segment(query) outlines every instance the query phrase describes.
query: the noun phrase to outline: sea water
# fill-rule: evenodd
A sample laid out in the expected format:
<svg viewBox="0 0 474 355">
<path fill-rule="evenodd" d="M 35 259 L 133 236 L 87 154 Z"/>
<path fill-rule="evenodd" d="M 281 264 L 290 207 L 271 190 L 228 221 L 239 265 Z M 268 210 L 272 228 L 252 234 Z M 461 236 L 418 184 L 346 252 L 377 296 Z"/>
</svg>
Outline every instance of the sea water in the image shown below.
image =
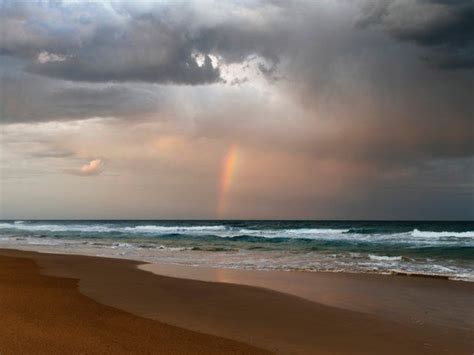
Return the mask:
<svg viewBox="0 0 474 355">
<path fill-rule="evenodd" d="M 341 272 L 404 273 L 449 277 L 456 280 L 474 281 L 474 222 L 357 221 L 174 221 L 154 220 L 138 221 L 116 220 L 96 220 L 24 221 L 0 220 L 0 247 L 63 253 L 81 254 L 125 258 L 154 262 L 199 266 L 269 270 L 325 271 Z"/>
</svg>

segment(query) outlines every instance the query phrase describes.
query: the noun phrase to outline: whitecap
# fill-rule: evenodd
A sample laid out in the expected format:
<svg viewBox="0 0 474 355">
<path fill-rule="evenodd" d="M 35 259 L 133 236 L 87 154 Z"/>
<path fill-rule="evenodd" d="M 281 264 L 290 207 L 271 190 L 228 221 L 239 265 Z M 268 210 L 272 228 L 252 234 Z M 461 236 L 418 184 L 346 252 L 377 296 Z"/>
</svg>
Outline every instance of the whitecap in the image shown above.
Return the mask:
<svg viewBox="0 0 474 355">
<path fill-rule="evenodd" d="M 212 226 L 171 226 L 147 225 L 128 227 L 98 225 L 64 224 L 27 224 L 5 223 L 0 223 L 0 229 L 12 229 L 28 231 L 38 231 L 61 232 L 79 232 L 102 233 L 118 232 L 127 233 L 169 233 L 192 232 L 202 232 L 225 231 L 226 227 L 222 225 Z"/>
<path fill-rule="evenodd" d="M 369 254 L 371 255 L 368 255 L 370 260 L 377 261 L 400 261 L 402 260 L 402 256 L 383 256 L 375 255 Z"/>
<path fill-rule="evenodd" d="M 412 237 L 425 238 L 439 238 L 448 237 L 469 238 L 474 238 L 474 231 L 457 232 L 445 231 L 436 232 L 438 231 L 421 231 L 417 229 L 414 229 L 411 233 Z"/>
</svg>

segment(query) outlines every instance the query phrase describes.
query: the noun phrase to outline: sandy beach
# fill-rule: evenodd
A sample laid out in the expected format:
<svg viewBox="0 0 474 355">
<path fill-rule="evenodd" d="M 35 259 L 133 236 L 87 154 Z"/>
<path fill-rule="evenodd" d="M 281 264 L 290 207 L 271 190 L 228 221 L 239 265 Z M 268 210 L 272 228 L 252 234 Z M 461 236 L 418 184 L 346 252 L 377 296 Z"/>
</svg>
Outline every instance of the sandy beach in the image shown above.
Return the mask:
<svg viewBox="0 0 474 355">
<path fill-rule="evenodd" d="M 20 256 L 12 257 L 0 256 L 0 354 L 17 354 L 21 353 L 32 354 L 78 354 L 165 353 L 183 354 L 187 353 L 210 354 L 232 353 L 237 354 L 262 354 L 266 351 L 234 341 L 186 330 L 135 316 L 131 314 L 96 302 L 78 292 L 77 285 L 79 280 L 45 276 L 40 274 L 40 269 L 32 259 Z"/>
<path fill-rule="evenodd" d="M 179 268 L 174 273 L 175 277 L 158 275 L 137 268 L 141 263 L 133 261 L 71 255 L 44 254 L 1 249 L 0 256 L 1 319 L 0 346 L 1 353 L 120 353 L 261 353 L 268 351 L 279 353 L 324 354 L 372 353 L 409 354 L 471 354 L 474 347 L 472 332 L 472 296 L 474 288 L 472 283 L 392 276 L 368 275 L 321 275 L 313 281 L 311 288 L 329 291 L 318 294 L 333 295 L 337 307 L 313 296 L 278 289 L 278 272 L 267 274 L 267 285 L 243 273 L 239 275 L 248 279 L 252 286 L 238 284 L 238 276 L 231 280 L 203 280 L 205 272 L 198 277 Z M 362 300 L 364 293 L 372 294 L 369 284 L 378 289 L 378 296 L 389 310 L 394 300 L 395 307 L 389 313 L 380 312 L 380 304 L 375 304 L 371 312 Z M 459 319 L 454 307 L 451 319 L 433 307 L 445 307 L 450 298 L 457 309 L 464 309 L 464 321 Z M 404 303 L 408 309 L 418 304 L 417 314 L 429 314 L 424 318 L 418 317 L 419 322 L 411 322 L 402 311 Z M 435 295 L 425 302 L 414 302 L 428 294 Z M 170 274 L 173 266 L 169 266 L 162 272 Z M 285 279 L 289 277 L 285 272 L 282 283 L 291 286 Z M 351 299 L 355 305 L 352 310 L 347 304 Z M 442 296 L 435 296 L 442 290 L 446 290 Z"/>
</svg>

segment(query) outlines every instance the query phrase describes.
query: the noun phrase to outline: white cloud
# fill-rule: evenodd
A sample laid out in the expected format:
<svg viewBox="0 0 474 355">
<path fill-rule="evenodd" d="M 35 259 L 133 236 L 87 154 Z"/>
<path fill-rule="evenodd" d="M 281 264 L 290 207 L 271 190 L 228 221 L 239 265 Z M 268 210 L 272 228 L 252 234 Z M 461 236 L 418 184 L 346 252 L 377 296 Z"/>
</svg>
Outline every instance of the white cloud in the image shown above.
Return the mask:
<svg viewBox="0 0 474 355">
<path fill-rule="evenodd" d="M 46 51 L 43 51 L 38 55 L 37 60 L 39 63 L 43 64 L 51 62 L 61 62 L 65 61 L 68 57 L 69 56 L 60 55 L 52 53 L 50 53 Z"/>
<path fill-rule="evenodd" d="M 98 175 L 102 172 L 104 164 L 102 160 L 100 159 L 94 159 L 89 162 L 90 163 L 85 164 L 81 167 L 78 169 L 65 169 L 64 172 L 68 174 L 80 176 L 94 176 Z"/>
</svg>

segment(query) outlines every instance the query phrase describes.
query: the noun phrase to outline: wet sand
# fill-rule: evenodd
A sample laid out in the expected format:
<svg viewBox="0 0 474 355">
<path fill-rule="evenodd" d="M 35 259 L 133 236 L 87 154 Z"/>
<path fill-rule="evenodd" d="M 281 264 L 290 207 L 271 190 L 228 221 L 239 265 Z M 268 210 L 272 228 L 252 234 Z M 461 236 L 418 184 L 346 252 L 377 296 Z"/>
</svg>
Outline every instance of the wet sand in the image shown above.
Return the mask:
<svg viewBox="0 0 474 355">
<path fill-rule="evenodd" d="M 333 306 L 264 288 L 228 283 L 203 281 L 157 275 L 137 269 L 140 262 L 71 255 L 61 255 L 1 250 L 0 255 L 27 258 L 30 268 L 41 267 L 42 274 L 52 276 L 46 280 L 68 284 L 68 292 L 58 297 L 64 300 L 77 297 L 107 311 L 88 310 L 89 317 L 77 316 L 83 311 L 71 312 L 67 306 L 71 301 L 56 302 L 52 299 L 46 305 L 32 304 L 27 312 L 22 308 L 10 314 L 11 322 L 18 325 L 0 337 L 0 347 L 9 341 L 11 346 L 27 344 L 29 339 L 36 341 L 35 333 L 28 338 L 23 326 L 49 327 L 47 315 L 53 312 L 59 314 L 57 325 L 62 331 L 62 336 L 49 338 L 49 342 L 60 349 L 70 343 L 83 339 L 82 344 L 102 345 L 97 352 L 110 346 L 122 346 L 120 341 L 127 338 L 122 332 L 116 343 L 110 338 L 98 335 L 110 328 L 109 337 L 117 331 L 130 332 L 139 343 L 157 346 L 167 345 L 160 353 L 200 352 L 199 346 L 210 346 L 215 352 L 228 353 L 232 351 L 257 352 L 259 348 L 281 353 L 342 354 L 364 353 L 379 354 L 471 354 L 474 347 L 472 332 L 464 323 L 455 326 L 430 322 L 420 325 L 405 321 L 404 315 L 397 320 L 377 312 L 364 312 Z M 38 288 L 30 287 L 31 281 L 22 273 L 25 266 L 19 266 L 13 270 L 2 268 L 1 288 L 10 276 L 11 288 L 21 287 L 24 301 L 40 298 L 47 300 L 51 296 L 40 288 L 51 289 L 42 275 L 36 282 Z M 389 286 L 390 279 L 375 278 L 379 289 L 387 288 L 385 308 L 391 309 L 390 300 L 401 298 L 397 307 L 403 307 L 405 288 Z M 471 301 L 463 299 L 466 292 L 472 292 L 472 284 L 457 283 L 461 288 L 451 281 L 442 280 L 456 302 L 466 302 L 458 307 L 469 307 Z M 372 291 L 356 279 L 347 274 L 352 283 L 347 284 L 342 299 L 357 299 Z M 169 328 L 171 342 L 163 341 L 158 330 L 155 339 L 150 335 L 141 340 L 142 335 L 153 333 L 144 330 L 133 333 L 141 321 L 146 329 Z M 76 332 L 74 327 L 76 316 L 83 322 L 85 333 Z M 118 312 L 123 319 L 107 316 L 103 321 L 102 312 Z M 9 297 L 7 310 L 15 306 L 18 298 Z M 135 352 L 147 352 L 128 344 L 124 349 Z M 313 287 L 327 288 L 330 277 L 326 283 L 315 283 Z M 472 316 L 469 308 L 465 308 L 466 319 Z M 420 313 L 427 310 L 424 304 L 419 303 Z M 61 329 L 62 317 L 70 318 Z M 410 294 L 416 294 L 417 287 L 413 286 Z M 0 352 L 8 353 L 9 348 L 4 347 Z M 184 348 L 169 348 L 174 344 Z M 427 286 L 421 281 L 420 290 Z M 6 258 L 1 258 L 3 263 L 9 264 Z M 333 286 L 332 295 L 338 296 Z M 258 348 L 245 347 L 247 343 Z M 96 341 L 89 344 L 88 337 Z M 184 346 L 196 346 L 195 350 Z M 5 307 L 1 307 L 0 312 L 5 312 Z M 77 284 L 82 295 L 77 292 Z"/>
<path fill-rule="evenodd" d="M 459 281 L 449 281 L 445 278 L 399 275 L 359 274 L 324 272 L 276 271 L 224 269 L 152 263 L 140 265 L 139 268 L 159 275 L 205 281 L 230 283 L 261 287 L 297 296 L 329 306 L 375 315 L 402 323 L 410 323 L 416 326 L 423 326 L 427 324 L 457 328 L 461 330 L 474 330 L 474 283 Z"/>
</svg>

